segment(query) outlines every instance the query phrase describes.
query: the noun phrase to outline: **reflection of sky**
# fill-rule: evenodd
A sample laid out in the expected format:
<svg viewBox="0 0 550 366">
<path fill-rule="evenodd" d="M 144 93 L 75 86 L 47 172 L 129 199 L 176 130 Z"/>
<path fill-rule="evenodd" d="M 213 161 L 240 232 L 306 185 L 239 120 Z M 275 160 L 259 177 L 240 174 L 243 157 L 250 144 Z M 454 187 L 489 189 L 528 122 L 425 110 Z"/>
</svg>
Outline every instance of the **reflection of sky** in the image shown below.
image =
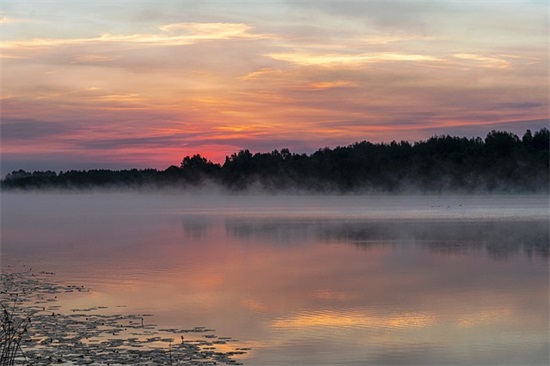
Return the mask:
<svg viewBox="0 0 550 366">
<path fill-rule="evenodd" d="M 544 363 L 548 356 L 548 251 L 528 250 L 527 242 L 539 240 L 548 243 L 548 226 L 539 221 L 509 222 L 490 221 L 400 222 L 318 220 L 248 219 L 212 214 L 161 213 L 161 203 L 154 207 L 137 200 L 139 196 L 123 197 L 113 196 L 95 196 L 92 203 L 81 196 L 34 197 L 42 205 L 40 210 L 25 196 L 3 198 L 2 215 L 2 264 L 20 259 L 41 269 L 54 271 L 61 278 L 91 286 L 92 292 L 80 298 L 68 299 L 68 308 L 109 305 L 114 312 L 121 312 L 115 305 L 127 305 L 124 311 L 153 313 L 155 324 L 179 327 L 207 326 L 216 329 L 218 335 L 234 337 L 255 348 L 246 364 L 266 365 L 276 361 L 285 364 L 331 364 L 336 362 L 449 364 L 454 363 Z M 492 248 L 504 245 L 507 255 L 495 255 Z"/>
</svg>

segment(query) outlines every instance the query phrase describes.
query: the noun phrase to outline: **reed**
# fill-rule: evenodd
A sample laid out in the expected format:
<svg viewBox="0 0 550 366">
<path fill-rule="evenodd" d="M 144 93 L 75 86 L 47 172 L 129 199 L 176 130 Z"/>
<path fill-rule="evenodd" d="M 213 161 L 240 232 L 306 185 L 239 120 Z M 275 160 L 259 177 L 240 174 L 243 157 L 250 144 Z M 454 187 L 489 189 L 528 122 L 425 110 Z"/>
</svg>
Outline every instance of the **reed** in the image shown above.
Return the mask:
<svg viewBox="0 0 550 366">
<path fill-rule="evenodd" d="M 8 366 L 15 365 L 16 359 L 20 356 L 26 360 L 24 353 L 21 347 L 21 343 L 31 321 L 30 314 L 27 314 L 23 309 L 18 306 L 18 296 L 16 296 L 11 305 L 4 302 L 0 301 L 0 305 L 2 309 L 0 341 L 0 366 Z"/>
</svg>

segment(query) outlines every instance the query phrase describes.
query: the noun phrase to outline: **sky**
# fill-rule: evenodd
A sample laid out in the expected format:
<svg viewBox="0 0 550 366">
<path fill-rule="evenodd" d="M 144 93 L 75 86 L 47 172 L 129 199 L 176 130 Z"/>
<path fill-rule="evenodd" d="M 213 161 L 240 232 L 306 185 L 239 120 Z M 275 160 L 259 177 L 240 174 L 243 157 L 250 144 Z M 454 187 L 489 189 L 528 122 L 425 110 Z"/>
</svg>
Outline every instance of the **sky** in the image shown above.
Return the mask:
<svg viewBox="0 0 550 366">
<path fill-rule="evenodd" d="M 493 129 L 511 131 L 521 136 L 527 129 L 536 130 L 549 125 L 549 2 L 536 0 L 414 0 L 312 1 L 288 0 L 212 1 L 122 0 L 118 1 L 2 0 L 0 11 L 1 39 L 1 118 L 0 127 L 2 175 L 15 169 L 36 170 L 163 168 L 179 164 L 185 155 L 199 154 L 221 164 L 226 156 L 245 148 L 258 153 L 287 148 L 296 153 L 311 153 L 323 147 L 346 146 L 357 141 L 388 142 L 395 140 L 420 141 L 439 134 L 482 138 Z"/>
</svg>

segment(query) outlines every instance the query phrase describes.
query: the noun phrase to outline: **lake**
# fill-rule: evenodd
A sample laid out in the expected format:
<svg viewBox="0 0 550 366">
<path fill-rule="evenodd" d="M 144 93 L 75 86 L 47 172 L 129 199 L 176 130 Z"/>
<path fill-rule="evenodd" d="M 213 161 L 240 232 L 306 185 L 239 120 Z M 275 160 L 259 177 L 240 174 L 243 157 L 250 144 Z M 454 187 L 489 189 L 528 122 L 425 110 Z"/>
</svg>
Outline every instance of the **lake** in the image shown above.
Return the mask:
<svg viewBox="0 0 550 366">
<path fill-rule="evenodd" d="M 463 196 L 319 196 L 184 194 L 88 193 L 3 193 L 1 197 L 1 261 L 3 270 L 25 264 L 42 271 L 53 271 L 57 280 L 84 285 L 90 292 L 60 296 L 61 311 L 90 307 L 104 307 L 102 312 L 152 313 L 151 320 L 159 327 L 193 328 L 198 326 L 214 329 L 217 335 L 233 338 L 240 346 L 251 350 L 237 359 L 247 365 L 526 365 L 549 364 L 549 196 L 523 195 Z"/>
</svg>

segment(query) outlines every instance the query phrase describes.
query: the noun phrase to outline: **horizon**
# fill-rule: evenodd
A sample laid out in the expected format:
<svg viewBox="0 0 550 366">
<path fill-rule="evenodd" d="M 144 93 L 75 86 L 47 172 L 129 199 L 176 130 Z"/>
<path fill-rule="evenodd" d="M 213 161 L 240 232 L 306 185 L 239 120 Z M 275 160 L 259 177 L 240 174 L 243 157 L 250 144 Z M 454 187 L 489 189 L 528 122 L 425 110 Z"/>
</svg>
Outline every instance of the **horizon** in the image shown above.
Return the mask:
<svg viewBox="0 0 550 366">
<path fill-rule="evenodd" d="M 0 177 L 12 171 L 163 168 L 178 164 L 184 156 L 198 154 L 220 165 L 228 155 L 246 149 L 259 153 L 288 148 L 292 153 L 309 154 L 323 147 L 347 146 L 355 142 L 423 141 L 438 134 L 482 139 L 492 130 L 503 130 L 521 136 L 528 129 L 534 132 L 549 126 L 548 75 L 548 3 L 544 1 L 482 1 L 474 2 L 400 1 L 292 2 L 142 1 L 110 3 L 103 2 L 19 1 L 5 0 L 0 11 L 2 87 L 0 119 L 1 156 Z"/>
<path fill-rule="evenodd" d="M 136 169 L 140 170 L 153 169 L 158 171 L 162 171 L 174 166 L 180 167 L 183 158 L 198 155 L 217 165 L 223 166 L 226 159 L 240 151 L 247 150 L 253 154 L 260 154 L 269 153 L 276 150 L 280 152 L 287 147 L 280 147 L 269 150 L 251 150 L 246 147 L 229 153 L 220 161 L 215 161 L 199 153 L 191 153 L 185 156 L 181 156 L 180 160 L 165 167 L 141 166 L 120 165 L 114 162 L 112 167 L 106 166 L 102 166 L 92 162 L 89 168 L 81 167 L 62 169 L 57 169 L 45 167 L 41 169 L 26 169 L 19 167 L 9 170 L 0 163 L 0 179 L 5 179 L 7 174 L 22 170 L 27 172 L 40 171 L 55 171 L 53 172 L 68 171 L 109 170 L 118 171 Z M 549 127 L 545 126 L 534 130 L 528 128 L 523 131 L 518 133 L 511 131 L 493 129 L 484 136 L 465 136 L 444 134 L 436 135 L 435 134 L 425 139 L 412 141 L 410 140 L 396 139 L 389 141 L 381 141 L 357 140 L 344 145 L 326 146 L 319 146 L 311 151 L 305 152 L 299 152 L 289 149 L 291 154 L 305 154 L 309 156 L 316 152 L 325 148 L 333 149 L 341 147 L 348 147 L 356 143 L 365 142 L 376 144 L 388 144 L 392 142 L 407 142 L 413 145 L 427 141 L 428 139 L 443 136 L 449 136 L 455 138 L 462 138 L 473 139 L 480 138 L 484 140 L 487 134 L 493 131 L 511 133 L 515 135 L 521 140 L 522 136 L 529 131 L 533 134 Z"/>
<path fill-rule="evenodd" d="M 433 135 L 426 139 L 413 141 L 403 140 L 397 140 L 377 142 L 366 140 L 358 140 L 346 145 L 327 146 L 319 147 L 313 151 L 305 153 L 303 152 L 296 152 L 284 147 L 274 149 L 267 151 L 254 151 L 244 148 L 226 155 L 223 161 L 213 161 L 207 157 L 203 156 L 199 153 L 192 153 L 183 157 L 178 163 L 171 164 L 165 167 L 157 167 L 145 166 L 139 167 L 133 166 L 117 167 L 93 166 L 89 168 L 78 168 L 60 169 L 46 168 L 39 170 L 28 170 L 20 168 L 13 169 L 5 172 L 1 168 L 0 180 L 5 180 L 9 174 L 23 171 L 24 173 L 43 172 L 66 173 L 72 171 L 80 171 L 85 172 L 94 170 L 113 171 L 113 172 L 120 171 L 139 170 L 137 171 L 153 170 L 160 172 L 166 171 L 173 167 L 182 168 L 184 158 L 189 158 L 197 156 L 204 159 L 209 163 L 213 163 L 221 168 L 223 168 L 227 160 L 243 151 L 248 151 L 253 156 L 260 154 L 268 154 L 276 151 L 280 153 L 284 150 L 288 150 L 292 155 L 305 155 L 309 157 L 313 156 L 315 152 L 326 149 L 333 150 L 340 148 L 350 148 L 356 144 L 365 142 L 375 145 L 389 145 L 394 142 L 399 143 L 409 143 L 412 147 L 424 143 L 433 138 L 442 138 L 449 137 L 457 139 L 466 139 L 470 141 L 480 139 L 485 143 L 486 138 L 493 132 L 509 134 L 514 135 L 521 143 L 527 133 L 535 136 L 539 133 L 544 132 L 548 133 L 549 128 L 545 126 L 537 130 L 527 129 L 520 134 L 509 131 L 492 129 L 485 137 L 478 136 L 472 137 L 445 134 Z"/>
</svg>

